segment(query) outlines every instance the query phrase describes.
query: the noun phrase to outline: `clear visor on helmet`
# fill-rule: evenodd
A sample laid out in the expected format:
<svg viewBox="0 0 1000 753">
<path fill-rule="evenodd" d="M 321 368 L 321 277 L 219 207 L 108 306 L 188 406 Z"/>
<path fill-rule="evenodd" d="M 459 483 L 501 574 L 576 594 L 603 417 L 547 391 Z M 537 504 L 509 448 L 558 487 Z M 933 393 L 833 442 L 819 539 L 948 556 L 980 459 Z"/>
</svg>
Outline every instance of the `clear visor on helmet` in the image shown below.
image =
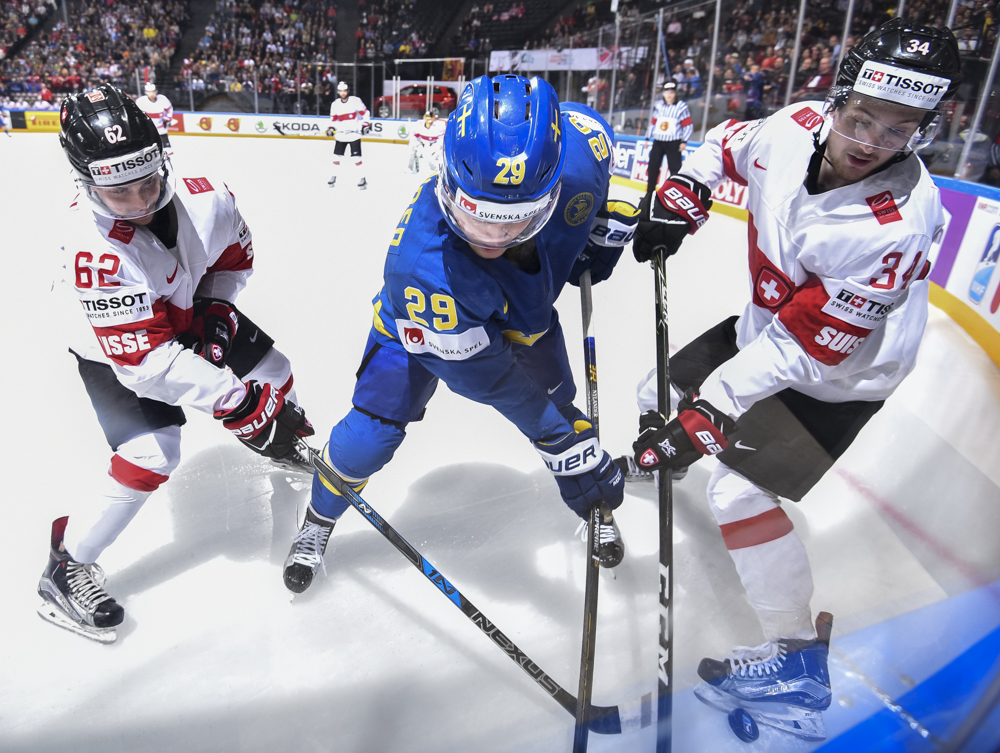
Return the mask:
<svg viewBox="0 0 1000 753">
<path fill-rule="evenodd" d="M 149 216 L 168 204 L 175 194 L 175 180 L 169 158 L 163 156 L 156 146 L 156 158 L 141 162 L 148 150 L 118 159 L 117 163 L 109 166 L 101 163 L 91 163 L 92 180 L 82 180 L 86 194 L 95 212 L 113 219 L 130 220 Z M 114 168 L 121 165 L 129 167 L 128 171 L 122 170 L 126 178 L 134 178 L 123 182 L 112 182 L 107 176 L 107 170 L 114 172 Z M 139 172 L 139 177 L 134 177 L 135 172 Z M 139 167 L 133 167 L 137 163 L 141 163 Z"/>
<path fill-rule="evenodd" d="M 935 111 L 888 102 L 858 93 L 849 86 L 834 86 L 827 98 L 823 112 L 830 118 L 830 128 L 839 135 L 864 146 L 892 152 L 906 152 L 917 151 L 929 145 L 936 136 L 941 116 Z"/>
<path fill-rule="evenodd" d="M 459 188 L 456 194 L 449 190 L 442 175 L 438 177 L 436 192 L 439 204 L 451 229 L 464 240 L 471 245 L 490 250 L 503 250 L 522 243 L 538 233 L 550 218 L 558 202 L 561 186 L 560 180 L 549 193 L 536 200 L 514 203 L 498 203 L 471 197 Z"/>
</svg>

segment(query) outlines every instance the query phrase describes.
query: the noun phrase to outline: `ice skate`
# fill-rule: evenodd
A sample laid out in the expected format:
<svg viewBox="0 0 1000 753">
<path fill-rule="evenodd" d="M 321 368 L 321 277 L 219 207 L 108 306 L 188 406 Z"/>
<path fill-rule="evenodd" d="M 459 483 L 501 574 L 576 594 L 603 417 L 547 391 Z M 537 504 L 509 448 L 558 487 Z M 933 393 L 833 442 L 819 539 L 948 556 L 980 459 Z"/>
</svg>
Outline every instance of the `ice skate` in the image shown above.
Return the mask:
<svg viewBox="0 0 1000 753">
<path fill-rule="evenodd" d="M 324 554 L 336 520 L 325 518 L 315 513 L 310 504 L 302 525 L 294 540 L 288 556 L 284 564 L 283 579 L 287 588 L 294 593 L 302 593 L 309 587 L 318 569 L 322 568 L 325 576 Z"/>
<path fill-rule="evenodd" d="M 721 661 L 707 658 L 700 663 L 697 674 L 705 681 L 694 688 L 695 696 L 704 703 L 727 713 L 736 708 L 744 708 L 758 722 L 808 740 L 826 739 L 826 731 L 821 712 L 829 707 L 832 697 L 828 667 L 829 633 L 832 626 L 832 616 L 824 612 L 817 617 L 818 638 L 814 640 L 783 639 L 752 648 L 737 647 L 730 658 Z"/>
<path fill-rule="evenodd" d="M 57 626 L 101 643 L 113 643 L 117 638 L 116 626 L 122 623 L 124 618 L 124 609 L 103 590 L 105 579 L 103 571 L 97 564 L 86 565 L 75 561 L 67 552 L 59 552 L 57 542 L 50 552 L 49 560 L 38 585 L 38 592 L 45 602 L 36 610 L 43 619 Z"/>
<path fill-rule="evenodd" d="M 614 460 L 615 463 L 623 473 L 626 483 L 634 483 L 655 482 L 656 478 L 656 473 L 651 471 L 644 470 L 637 465 L 631 456 L 625 455 Z M 673 481 L 678 481 L 682 479 L 687 475 L 688 467 L 673 469 L 672 478 Z"/>
<path fill-rule="evenodd" d="M 332 176 L 328 182 L 328 186 L 331 187 L 335 187 L 337 176 L 335 175 L 333 176 Z"/>
<path fill-rule="evenodd" d="M 624 540 L 611 512 L 602 506 L 602 521 L 599 526 L 598 537 L 595 548 L 595 556 L 603 568 L 613 568 L 620 564 L 624 558 L 625 552 Z M 587 520 L 580 522 L 576 532 L 580 536 L 582 541 L 587 542 L 589 525 Z"/>
<path fill-rule="evenodd" d="M 365 179 L 363 176 L 358 184 L 358 188 L 361 190 L 365 190 L 367 187 L 366 177 Z"/>
</svg>

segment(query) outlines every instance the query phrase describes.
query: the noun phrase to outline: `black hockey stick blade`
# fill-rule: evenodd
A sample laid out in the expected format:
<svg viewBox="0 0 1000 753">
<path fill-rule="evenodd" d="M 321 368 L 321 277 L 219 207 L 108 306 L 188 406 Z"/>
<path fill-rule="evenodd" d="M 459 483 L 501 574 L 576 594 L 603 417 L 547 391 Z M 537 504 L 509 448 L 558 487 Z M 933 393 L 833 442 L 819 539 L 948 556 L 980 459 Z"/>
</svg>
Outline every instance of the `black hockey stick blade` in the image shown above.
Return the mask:
<svg viewBox="0 0 1000 753">
<path fill-rule="evenodd" d="M 538 666 L 389 524 L 349 486 L 315 450 L 300 439 L 296 441 L 296 449 L 304 462 L 308 462 L 377 530 L 415 567 L 458 608 L 499 648 L 567 711 L 575 718 L 578 706 L 577 698 L 564 689 Z M 598 734 L 617 734 L 634 731 L 652 724 L 652 693 L 622 705 L 606 707 L 592 705 L 588 728 Z"/>
</svg>

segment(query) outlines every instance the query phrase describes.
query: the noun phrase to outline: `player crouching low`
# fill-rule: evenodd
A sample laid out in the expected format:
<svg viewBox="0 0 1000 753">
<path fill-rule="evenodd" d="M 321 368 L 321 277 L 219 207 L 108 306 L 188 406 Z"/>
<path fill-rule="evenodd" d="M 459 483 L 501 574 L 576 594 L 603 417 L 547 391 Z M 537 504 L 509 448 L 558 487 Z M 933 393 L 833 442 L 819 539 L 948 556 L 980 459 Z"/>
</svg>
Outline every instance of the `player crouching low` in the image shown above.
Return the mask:
<svg viewBox="0 0 1000 753">
<path fill-rule="evenodd" d="M 436 117 L 432 112 L 428 111 L 421 122 L 415 125 L 410 136 L 410 149 L 409 168 L 411 173 L 419 174 L 422 163 L 428 167 L 431 172 L 437 172 L 440 168 L 444 134 L 446 129 L 447 121 Z"/>
<path fill-rule="evenodd" d="M 579 260 L 608 195 L 612 141 L 610 126 L 590 107 L 559 103 L 552 87 L 542 79 L 503 75 L 491 79 L 483 76 L 467 85 L 446 127 L 443 171 L 425 180 L 404 212 L 387 255 L 383 288 L 374 299 L 375 315 L 353 394 L 351 411 L 333 428 L 324 455 L 328 463 L 357 491 L 389 461 L 404 439 L 408 423 L 421 419 L 440 379 L 459 395 L 494 407 L 531 441 L 554 477 L 565 504 L 584 520 L 595 503 L 614 509 L 622 502 L 624 482 L 620 471 L 600 445 L 593 427 L 573 404 L 576 391 L 554 302 L 564 286 L 590 267 L 594 281 L 607 277 L 632 232 L 621 232 Z M 314 479 L 311 503 L 285 564 L 284 579 L 289 590 L 303 592 L 319 568 L 335 522 L 350 505 L 318 475 Z M 601 525 L 599 555 L 604 566 L 615 566 L 624 555 L 624 545 L 610 512 Z"/>
<path fill-rule="evenodd" d="M 727 178 L 747 186 L 749 258 L 752 299 L 741 316 L 724 321 L 681 349 L 668 364 L 678 415 L 668 423 L 654 411 L 643 416 L 633 461 L 646 470 L 683 467 L 710 453 L 720 460 L 708 483 L 708 500 L 767 643 L 720 661 L 705 658 L 698 671 L 705 683 L 695 690 L 700 699 L 723 708 L 746 707 L 763 722 L 814 740 L 825 735 L 821 712 L 832 700 L 824 630 L 814 628 L 810 606 L 814 585 L 806 551 L 779 499 L 800 500 L 832 466 L 913 368 L 927 317 L 929 252 L 945 221 L 938 190 L 915 151 L 933 141 L 943 101 L 956 93 L 962 78 L 957 42 L 951 32 L 894 19 L 869 34 L 848 54 L 824 106 L 803 101 L 759 121 L 721 123 L 675 175 L 645 200 L 633 250 L 639 262 L 660 251 L 671 253 L 706 221 L 711 190 Z M 656 407 L 656 388 L 639 390 L 647 399 L 640 411 Z"/>
<path fill-rule="evenodd" d="M 301 409 L 293 403 L 291 366 L 266 334 L 232 304 L 252 272 L 253 250 L 251 234 L 226 186 L 215 178 L 185 178 L 178 187 L 153 123 L 122 90 L 106 85 L 66 99 L 62 105 L 60 141 L 94 216 L 80 217 L 79 235 L 67 243 L 72 266 L 68 276 L 97 339 L 72 348 L 83 381 L 112 450 L 104 496 L 73 515 L 53 521 L 49 560 L 37 587 L 45 602 L 38 612 L 46 620 L 100 642 L 113 642 L 125 611 L 104 589 L 104 576 L 95 561 L 132 520 L 148 497 L 168 479 L 180 461 L 181 405 L 211 413 L 246 446 L 279 462 L 297 459 L 292 443 L 314 433 Z"/>
</svg>

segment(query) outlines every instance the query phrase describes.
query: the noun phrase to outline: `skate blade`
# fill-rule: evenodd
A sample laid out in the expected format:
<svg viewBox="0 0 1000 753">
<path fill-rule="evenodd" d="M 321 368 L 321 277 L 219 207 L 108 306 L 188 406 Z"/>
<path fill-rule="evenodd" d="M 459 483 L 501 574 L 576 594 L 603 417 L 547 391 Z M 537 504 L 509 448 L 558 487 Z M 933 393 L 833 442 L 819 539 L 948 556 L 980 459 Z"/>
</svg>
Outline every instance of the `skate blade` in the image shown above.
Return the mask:
<svg viewBox="0 0 1000 753">
<path fill-rule="evenodd" d="M 314 467 L 309 463 L 304 460 L 298 458 L 294 459 L 283 459 L 269 458 L 270 462 L 275 466 L 288 471 L 304 474 L 311 476 L 315 473 Z"/>
<path fill-rule="evenodd" d="M 37 608 L 37 612 L 42 619 L 56 626 L 102 644 L 110 644 L 115 642 L 117 638 L 116 628 L 97 628 L 80 625 L 66 616 L 56 607 L 48 602 L 45 602 Z"/>
<path fill-rule="evenodd" d="M 732 710 L 739 708 L 746 710 L 757 722 L 809 741 L 818 741 L 826 739 L 827 733 L 821 712 L 786 704 L 768 704 L 750 701 L 744 701 L 717 689 L 705 681 L 694 687 L 694 694 L 702 703 L 728 714 Z"/>
</svg>

